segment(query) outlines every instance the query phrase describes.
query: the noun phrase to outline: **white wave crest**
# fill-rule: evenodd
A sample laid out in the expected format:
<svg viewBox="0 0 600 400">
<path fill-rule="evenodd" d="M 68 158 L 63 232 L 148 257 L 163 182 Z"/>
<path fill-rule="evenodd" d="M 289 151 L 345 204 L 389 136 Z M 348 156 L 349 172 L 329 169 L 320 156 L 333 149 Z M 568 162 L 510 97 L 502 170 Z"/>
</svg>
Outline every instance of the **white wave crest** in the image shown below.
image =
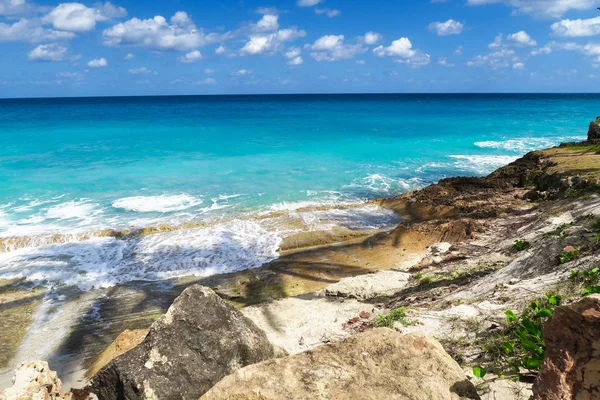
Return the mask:
<svg viewBox="0 0 600 400">
<path fill-rule="evenodd" d="M 454 163 L 454 167 L 463 171 L 471 171 L 480 174 L 486 174 L 491 172 L 496 169 L 506 165 L 519 158 L 516 156 L 499 156 L 467 155 L 450 155 L 449 157 L 455 160 Z"/>
<path fill-rule="evenodd" d="M 500 141 L 485 141 L 475 142 L 474 145 L 481 148 L 485 148 L 500 149 L 518 153 L 521 154 L 536 150 L 555 146 L 565 141 L 578 141 L 585 140 L 585 137 L 581 136 L 568 136 L 566 137 L 559 137 L 539 138 L 531 137 L 511 139 Z"/>
<path fill-rule="evenodd" d="M 216 226 L 159 233 L 137 238 L 122 240 L 110 237 L 93 238 L 84 241 L 21 249 L 7 253 L 0 253 L 0 278 L 9 279 L 21 278 L 48 286 L 74 285 L 83 290 L 112 286 L 132 281 L 158 280 L 183 276 L 206 276 L 258 267 L 278 257 L 278 249 L 282 240 L 277 233 L 267 231 L 255 221 L 233 220 Z"/>
<path fill-rule="evenodd" d="M 197 205 L 201 204 L 202 200 L 186 194 L 179 195 L 169 195 L 147 196 L 137 196 L 122 198 L 112 202 L 112 207 L 137 212 L 159 212 L 163 213 L 168 212 L 181 211 Z"/>
<path fill-rule="evenodd" d="M 371 174 L 362 179 L 359 184 L 360 185 L 367 188 L 375 193 L 383 194 L 387 195 L 392 194 L 396 194 L 399 192 L 404 192 L 416 189 L 422 185 L 422 180 L 416 177 L 407 179 L 399 178 L 394 178 L 381 174 Z"/>
</svg>

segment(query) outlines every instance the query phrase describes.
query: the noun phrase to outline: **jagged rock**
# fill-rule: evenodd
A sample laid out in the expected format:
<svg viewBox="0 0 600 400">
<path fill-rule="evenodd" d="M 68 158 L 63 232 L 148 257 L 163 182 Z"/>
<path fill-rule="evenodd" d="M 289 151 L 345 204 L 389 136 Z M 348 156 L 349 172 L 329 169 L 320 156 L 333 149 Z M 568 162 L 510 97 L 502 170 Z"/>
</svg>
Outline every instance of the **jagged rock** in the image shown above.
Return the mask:
<svg viewBox="0 0 600 400">
<path fill-rule="evenodd" d="M 127 329 L 120 334 L 93 362 L 87 372 L 87 376 L 92 376 L 114 359 L 132 349 L 142 342 L 148 333 L 148 329 L 139 329 L 131 330 Z"/>
<path fill-rule="evenodd" d="M 430 246 L 430 250 L 432 254 L 443 254 L 449 251 L 452 246 L 452 244 L 447 242 L 441 242 Z"/>
<path fill-rule="evenodd" d="M 534 400 L 591 400 L 600 398 L 600 295 L 591 295 L 574 304 L 561 307 L 554 311 L 553 315 L 544 326 L 544 339 L 546 343 L 545 359 L 540 372 L 533 386 Z"/>
<path fill-rule="evenodd" d="M 391 296 L 405 288 L 408 284 L 410 278 L 410 274 L 396 271 L 382 271 L 372 274 L 362 275 L 354 277 L 344 278 L 338 282 L 328 286 L 325 290 L 325 295 L 333 297 L 341 297 L 356 298 L 362 300 Z"/>
<path fill-rule="evenodd" d="M 242 367 L 275 357 L 277 352 L 264 333 L 250 320 L 215 294 L 211 289 L 196 285 L 188 288 L 176 299 L 163 317 L 153 323 L 148 334 L 142 343 L 113 361 L 92 378 L 92 391 L 101 399 L 197 399 L 221 379 Z"/>
<path fill-rule="evenodd" d="M 458 365 L 434 339 L 421 335 L 405 335 L 387 328 L 380 328 L 355 335 L 343 341 L 319 347 L 314 350 L 283 358 L 270 360 L 243 368 L 222 380 L 203 396 L 201 400 L 245 400 L 346 399 L 351 400 L 382 399 L 429 400 L 480 399 L 475 388 Z"/>
<path fill-rule="evenodd" d="M 71 399 L 71 393 L 62 393 L 62 384 L 55 371 L 51 370 L 47 362 L 43 361 L 35 361 L 22 364 L 16 371 L 13 380 L 13 386 L 0 393 L 0 400 L 43 400 L 66 399 Z"/>
<path fill-rule="evenodd" d="M 588 141 L 600 140 L 600 116 L 599 118 L 598 116 L 596 120 L 591 122 L 589 127 L 588 134 Z"/>
</svg>

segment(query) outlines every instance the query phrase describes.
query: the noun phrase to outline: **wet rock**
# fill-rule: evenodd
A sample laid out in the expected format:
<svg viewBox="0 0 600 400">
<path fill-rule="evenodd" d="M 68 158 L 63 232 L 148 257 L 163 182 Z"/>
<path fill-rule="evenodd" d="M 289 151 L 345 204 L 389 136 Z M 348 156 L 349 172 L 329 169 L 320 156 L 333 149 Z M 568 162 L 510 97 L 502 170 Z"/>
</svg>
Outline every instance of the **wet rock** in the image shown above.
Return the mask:
<svg viewBox="0 0 600 400">
<path fill-rule="evenodd" d="M 141 329 L 131 330 L 127 329 L 120 334 L 93 362 L 87 373 L 88 376 L 92 376 L 114 359 L 132 349 L 142 342 L 148 333 L 148 329 Z"/>
<path fill-rule="evenodd" d="M 408 284 L 410 278 L 410 274 L 396 271 L 381 271 L 376 273 L 341 279 L 340 281 L 325 288 L 325 295 L 332 297 L 343 297 L 354 298 L 362 300 L 391 296 L 405 288 Z"/>
<path fill-rule="evenodd" d="M 544 327 L 544 339 L 546 343 L 545 359 L 540 372 L 533 386 L 534 400 L 568 400 L 572 399 L 589 400 L 600 398 L 600 295 L 591 295 L 574 304 L 558 308 Z"/>
<path fill-rule="evenodd" d="M 341 342 L 323 346 L 311 351 L 279 359 L 274 359 L 246 367 L 225 378 L 203 396 L 202 400 L 219 400 L 234 399 L 238 400 L 321 399 L 392 399 L 423 400 L 480 399 L 475 388 L 458 365 L 435 340 L 423 335 L 404 335 L 387 328 L 379 328 L 355 335 Z"/>
<path fill-rule="evenodd" d="M 43 361 L 34 361 L 22 364 L 16 371 L 13 380 L 13 386 L 0 393 L 0 400 L 40 400 L 71 399 L 71 393 L 62 393 L 62 384 L 55 371 L 51 370 L 47 362 Z"/>
<path fill-rule="evenodd" d="M 271 345 L 266 336 L 254 323 L 220 298 L 209 288 L 196 285 L 188 288 L 176 299 L 163 317 L 153 323 L 148 334 L 142 343 L 111 362 L 92 378 L 92 391 L 101 399 L 115 399 L 124 398 L 132 400 L 139 399 L 197 399 L 223 377 L 244 366 L 266 360 L 276 356 L 276 349 Z"/>
</svg>

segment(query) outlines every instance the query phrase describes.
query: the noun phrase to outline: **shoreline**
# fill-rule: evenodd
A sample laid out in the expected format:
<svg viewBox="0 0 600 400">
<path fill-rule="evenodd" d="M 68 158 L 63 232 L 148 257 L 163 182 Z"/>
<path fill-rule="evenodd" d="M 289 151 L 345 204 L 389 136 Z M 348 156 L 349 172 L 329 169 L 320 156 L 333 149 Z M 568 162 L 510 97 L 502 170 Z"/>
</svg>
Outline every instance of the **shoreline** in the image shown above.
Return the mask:
<svg viewBox="0 0 600 400">
<path fill-rule="evenodd" d="M 479 237 L 492 234 L 484 222 L 505 218 L 509 215 L 524 215 L 532 212 L 530 201 L 519 199 L 531 191 L 531 187 L 519 187 L 520 173 L 527 170 L 534 161 L 529 155 L 518 162 L 502 168 L 483 178 L 449 178 L 417 191 L 386 199 L 374 200 L 373 204 L 389 208 L 408 217 L 390 232 L 373 232 L 340 242 L 331 241 L 334 237 L 316 239 L 326 242 L 314 247 L 315 239 L 306 238 L 297 242 L 306 245 L 284 250 L 278 258 L 258 268 L 200 278 L 189 277 L 172 280 L 168 287 L 158 282 L 146 282 L 137 287 L 133 284 L 103 290 L 103 295 L 98 298 L 79 294 L 72 299 L 96 308 L 102 319 L 95 322 L 82 318 L 71 328 L 62 353 L 72 355 L 60 361 L 69 365 L 71 377 L 65 381 L 73 384 L 73 377 L 81 378 L 81 371 L 88 368 L 96 356 L 114 340 L 125 329 L 144 329 L 166 310 L 177 295 L 187 286 L 198 283 L 213 289 L 223 298 L 237 306 L 255 313 L 270 304 L 274 307 L 281 302 L 324 290 L 328 286 L 343 279 L 388 270 L 408 271 L 416 266 L 425 270 L 437 264 L 427 261 L 429 247 L 437 242 L 468 243 Z M 532 153 L 557 152 L 556 148 Z M 106 322 L 110 324 L 108 328 L 102 329 Z"/>
</svg>

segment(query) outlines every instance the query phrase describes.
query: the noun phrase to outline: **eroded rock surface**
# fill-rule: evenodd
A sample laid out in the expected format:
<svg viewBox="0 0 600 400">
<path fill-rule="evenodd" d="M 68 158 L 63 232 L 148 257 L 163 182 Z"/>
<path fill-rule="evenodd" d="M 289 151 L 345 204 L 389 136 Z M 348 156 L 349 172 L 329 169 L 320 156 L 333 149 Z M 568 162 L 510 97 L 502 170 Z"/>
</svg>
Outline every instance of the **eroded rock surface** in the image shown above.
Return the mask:
<svg viewBox="0 0 600 400">
<path fill-rule="evenodd" d="M 558 308 L 544 327 L 544 339 L 546 343 L 545 361 L 533 387 L 535 400 L 590 400 L 600 398 L 600 295 L 591 295 L 574 304 Z"/>
<path fill-rule="evenodd" d="M 62 393 L 62 384 L 55 371 L 51 370 L 47 362 L 43 361 L 33 361 L 21 365 L 16 371 L 13 380 L 13 386 L 0 393 L 0 400 L 43 400 L 66 399 L 71 399 L 71 393 Z"/>
<path fill-rule="evenodd" d="M 197 399 L 222 378 L 245 366 L 275 357 L 277 352 L 264 333 L 251 321 L 230 305 L 225 302 L 210 289 L 198 285 L 194 285 L 186 289 L 175 301 L 166 314 L 154 323 L 144 341 L 133 349 L 114 360 L 92 378 L 92 391 L 101 399 Z"/>
<path fill-rule="evenodd" d="M 365 300 L 389 296 L 393 295 L 406 287 L 410 278 L 410 274 L 391 270 L 392 271 L 381 271 L 376 273 L 341 279 L 340 281 L 327 287 L 325 290 L 326 296 L 355 298 L 361 300 Z"/>
<path fill-rule="evenodd" d="M 476 389 L 458 365 L 435 340 L 423 335 L 405 335 L 387 328 L 379 328 L 353 336 L 338 343 L 322 346 L 312 351 L 264 362 L 246 367 L 225 378 L 203 396 L 202 400 L 222 400 L 339 399 L 379 399 L 428 400 L 479 399 Z"/>
</svg>

